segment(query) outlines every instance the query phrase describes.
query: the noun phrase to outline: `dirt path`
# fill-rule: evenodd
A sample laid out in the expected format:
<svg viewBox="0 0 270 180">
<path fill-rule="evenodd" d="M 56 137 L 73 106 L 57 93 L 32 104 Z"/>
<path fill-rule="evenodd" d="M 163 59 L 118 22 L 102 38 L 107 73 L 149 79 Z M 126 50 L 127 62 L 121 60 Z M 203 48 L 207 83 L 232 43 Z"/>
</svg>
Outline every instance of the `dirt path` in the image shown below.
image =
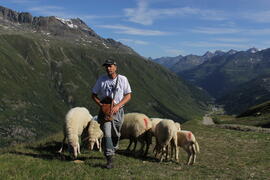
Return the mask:
<svg viewBox="0 0 270 180">
<path fill-rule="evenodd" d="M 213 125 L 216 123 L 214 123 L 212 118 L 207 115 L 206 114 L 203 118 L 203 122 L 201 122 L 205 125 Z"/>
</svg>

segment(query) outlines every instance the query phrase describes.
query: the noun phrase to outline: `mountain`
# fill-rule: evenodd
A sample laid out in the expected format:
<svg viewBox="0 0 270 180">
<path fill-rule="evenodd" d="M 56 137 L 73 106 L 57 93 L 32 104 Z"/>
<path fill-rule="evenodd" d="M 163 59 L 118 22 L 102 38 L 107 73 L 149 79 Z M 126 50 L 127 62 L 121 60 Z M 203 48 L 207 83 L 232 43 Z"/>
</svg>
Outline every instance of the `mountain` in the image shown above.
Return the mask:
<svg viewBox="0 0 270 180">
<path fill-rule="evenodd" d="M 183 58 L 183 56 L 179 55 L 180 56 L 172 57 L 163 57 L 154 59 L 150 59 L 153 61 L 166 67 L 170 69 L 173 66 Z"/>
<path fill-rule="evenodd" d="M 158 58 L 151 60 L 153 61 L 160 64 L 174 72 L 178 74 L 180 74 L 186 71 L 191 70 L 202 64 L 206 61 L 216 56 L 221 56 L 225 54 L 227 54 L 225 52 L 218 50 L 213 53 L 209 51 L 207 51 L 204 55 L 200 56 L 196 55 L 192 55 L 192 54 L 185 56 L 180 55 L 175 57 L 164 57 Z M 237 52 L 238 51 L 232 50 L 231 50 L 227 52 L 229 54 L 233 54 Z"/>
<path fill-rule="evenodd" d="M 99 36 L 80 19 L 65 20 L 55 17 L 34 17 L 29 13 L 19 13 L 4 7 L 0 7 L 0 113 L 0 146 L 5 146 L 16 143 L 33 141 L 62 130 L 65 114 L 71 107 L 80 106 L 87 107 L 92 115 L 98 114 L 98 108 L 91 99 L 91 89 L 99 75 L 105 73 L 102 64 L 107 57 L 117 60 L 119 73 L 128 77 L 132 88 L 132 99 L 125 108 L 126 112 L 140 112 L 145 113 L 150 117 L 165 117 L 181 122 L 187 121 L 203 114 L 206 107 L 205 101 L 209 99 L 201 90 L 191 85 L 160 65 L 146 59 L 142 57 L 132 49 L 112 39 L 105 39 Z"/>
<path fill-rule="evenodd" d="M 267 101 L 270 100 L 270 74 L 266 75 L 260 76 L 245 83 L 240 85 L 235 89 L 229 92 L 224 96 L 218 99 L 217 102 L 224 105 L 224 109 L 225 109 L 227 113 L 234 114 L 238 114 L 242 113 L 251 107 L 262 103 Z"/>
<path fill-rule="evenodd" d="M 226 53 L 222 55 L 215 56 L 194 68 L 193 69 L 178 73 L 183 78 L 204 89 L 210 94 L 216 98 L 220 98 L 230 91 L 234 89 L 238 86 L 251 80 L 262 75 L 270 73 L 270 49 L 267 49 L 259 51 L 253 50 L 242 51 L 231 53 Z"/>
</svg>

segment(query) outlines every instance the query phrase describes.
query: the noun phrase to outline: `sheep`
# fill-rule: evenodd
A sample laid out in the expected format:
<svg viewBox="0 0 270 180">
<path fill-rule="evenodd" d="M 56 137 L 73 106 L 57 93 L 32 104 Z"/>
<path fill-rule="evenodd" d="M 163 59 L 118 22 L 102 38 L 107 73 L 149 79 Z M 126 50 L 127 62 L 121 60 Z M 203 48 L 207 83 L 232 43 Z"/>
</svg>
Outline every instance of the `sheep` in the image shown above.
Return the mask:
<svg viewBox="0 0 270 180">
<path fill-rule="evenodd" d="M 164 119 L 158 118 L 151 118 L 152 122 L 152 126 L 151 133 L 152 131 L 152 136 L 155 136 L 155 130 L 156 126 L 160 121 L 164 120 Z M 179 122 L 176 122 L 174 123 L 177 131 L 180 130 L 181 130 L 181 126 Z M 174 153 L 173 152 L 174 149 L 175 151 L 175 146 L 172 145 L 171 148 L 171 157 Z M 154 148 L 153 152 L 157 151 L 156 150 L 156 148 Z M 169 119 L 165 119 L 166 120 L 171 120 Z M 173 143 L 173 139 L 172 142 L 170 143 Z M 165 155 L 168 156 L 168 154 Z"/>
<path fill-rule="evenodd" d="M 187 152 L 188 156 L 187 165 L 194 164 L 196 160 L 196 154 L 199 153 L 200 149 L 199 150 L 199 145 L 195 138 L 194 134 L 190 131 L 189 131 L 182 130 L 177 132 L 177 142 L 179 147 L 181 147 Z"/>
<path fill-rule="evenodd" d="M 150 131 L 152 127 L 152 125 L 151 121 L 145 114 L 139 113 L 128 113 L 124 115 L 124 121 L 121 130 L 121 139 L 129 139 L 130 141 L 129 145 L 128 145 L 127 149 L 129 152 L 132 142 L 136 143 L 135 144 L 133 149 L 133 153 L 135 153 L 136 146 L 137 144 L 137 140 L 141 143 L 141 147 L 140 152 L 144 154 L 142 155 L 146 157 L 151 143 L 151 136 L 152 138 Z M 143 153 L 144 146 L 146 141 L 146 149 Z"/>
<path fill-rule="evenodd" d="M 174 121 L 167 119 L 163 119 L 163 120 L 159 122 L 156 126 L 155 133 L 156 141 L 156 145 L 154 149 L 156 150 L 156 157 L 159 153 L 160 157 L 160 162 L 162 162 L 164 157 L 165 154 L 166 156 L 166 160 L 168 156 L 168 150 L 170 143 L 172 147 L 176 151 L 175 158 L 177 160 L 178 160 L 178 156 L 177 139 L 177 129 L 175 125 Z M 166 153 L 165 151 L 166 149 Z"/>
<path fill-rule="evenodd" d="M 64 131 L 64 136 L 60 150 L 57 152 L 62 153 L 63 148 L 66 138 L 68 139 L 68 143 L 69 151 L 72 151 L 73 155 L 73 158 L 77 158 L 77 155 L 80 154 L 80 147 L 79 140 L 79 136 L 81 136 L 83 131 L 89 124 L 92 118 L 92 116 L 86 108 L 82 107 L 76 107 L 69 110 L 65 117 L 65 124 L 63 129 Z"/>
<path fill-rule="evenodd" d="M 91 121 L 90 121 L 87 131 L 87 137 L 84 139 L 88 140 L 88 148 L 89 150 L 93 150 L 94 148 L 95 143 L 96 145 L 98 150 L 101 152 L 101 144 L 103 136 L 103 132 L 100 128 L 100 125 L 97 121 L 93 120 Z"/>
</svg>

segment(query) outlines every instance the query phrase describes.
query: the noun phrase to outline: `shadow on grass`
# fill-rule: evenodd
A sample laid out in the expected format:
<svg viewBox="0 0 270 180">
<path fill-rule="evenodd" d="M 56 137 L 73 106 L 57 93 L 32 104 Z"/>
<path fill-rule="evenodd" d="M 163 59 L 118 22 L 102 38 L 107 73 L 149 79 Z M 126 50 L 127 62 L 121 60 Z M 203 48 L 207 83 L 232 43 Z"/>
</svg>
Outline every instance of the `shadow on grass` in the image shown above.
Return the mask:
<svg viewBox="0 0 270 180">
<path fill-rule="evenodd" d="M 150 157 L 149 155 L 145 157 L 146 156 L 141 155 L 141 152 L 135 152 L 135 155 L 132 151 L 122 150 L 117 150 L 117 154 L 119 154 L 127 157 L 131 157 L 135 159 L 139 159 L 145 161 L 154 162 L 158 162 L 158 159 L 153 157 Z"/>
<path fill-rule="evenodd" d="M 48 160 L 52 160 L 69 161 L 73 161 L 74 159 L 67 153 L 59 153 L 58 151 L 60 148 L 62 144 L 61 142 L 53 141 L 52 141 L 44 144 L 42 144 L 38 146 L 27 146 L 25 147 L 26 151 L 27 151 L 27 149 L 33 150 L 34 152 L 25 152 L 22 150 L 15 150 L 9 151 L 9 153 L 18 155 L 31 156 L 31 157 L 43 159 Z M 104 159 L 101 157 L 84 157 L 79 155 L 76 160 L 79 160 L 84 161 L 90 159 Z M 67 152 L 67 145 L 65 144 L 63 148 L 64 151 Z"/>
</svg>

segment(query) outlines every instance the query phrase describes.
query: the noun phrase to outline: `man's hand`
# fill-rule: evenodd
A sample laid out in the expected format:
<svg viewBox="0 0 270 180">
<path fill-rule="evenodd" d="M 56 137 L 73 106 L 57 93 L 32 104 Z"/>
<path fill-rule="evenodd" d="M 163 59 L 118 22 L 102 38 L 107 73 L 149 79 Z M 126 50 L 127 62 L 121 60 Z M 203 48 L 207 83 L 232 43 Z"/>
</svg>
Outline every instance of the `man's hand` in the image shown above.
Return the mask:
<svg viewBox="0 0 270 180">
<path fill-rule="evenodd" d="M 111 113 L 112 115 L 117 113 L 119 110 L 120 109 L 120 105 L 118 104 L 114 106 L 113 107 L 111 111 Z"/>
</svg>

